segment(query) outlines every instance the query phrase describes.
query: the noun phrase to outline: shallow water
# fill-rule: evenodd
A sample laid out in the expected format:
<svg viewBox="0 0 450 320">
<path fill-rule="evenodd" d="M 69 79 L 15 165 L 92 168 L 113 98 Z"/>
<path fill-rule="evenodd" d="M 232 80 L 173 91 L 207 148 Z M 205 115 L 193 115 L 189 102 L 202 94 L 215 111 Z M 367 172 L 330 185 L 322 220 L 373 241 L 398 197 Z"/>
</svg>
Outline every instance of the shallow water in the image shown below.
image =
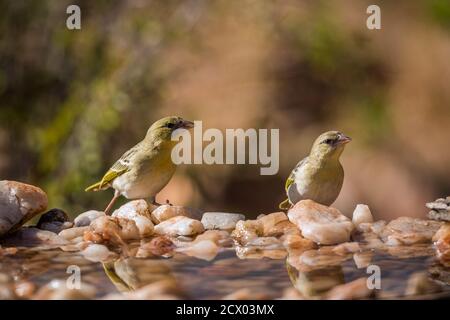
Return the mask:
<svg viewBox="0 0 450 320">
<path fill-rule="evenodd" d="M 8 275 L 15 281 L 31 281 L 39 288 L 54 279 L 66 280 L 71 274 L 67 273 L 67 268 L 72 265 L 80 267 L 82 283 L 88 283 L 95 286 L 97 299 L 107 294 L 136 289 L 162 279 L 175 279 L 179 285 L 182 297 L 189 299 L 219 299 L 240 289 L 246 288 L 261 295 L 265 298 L 277 299 L 282 297 L 286 288 L 295 288 L 303 294 L 316 290 L 318 286 L 323 289 L 324 283 L 333 286 L 364 277 L 370 276 L 364 267 L 358 269 L 351 255 L 339 263 L 332 266 L 315 266 L 301 272 L 288 263 L 286 259 L 241 259 L 236 256 L 234 249 L 225 249 L 212 261 L 206 261 L 176 253 L 172 258 L 156 258 L 148 259 L 128 258 L 105 264 L 87 260 L 77 253 L 63 251 L 59 249 L 43 250 L 20 248 L 16 255 L 0 257 L 0 273 Z M 421 296 L 421 298 L 435 298 L 450 297 L 450 268 L 446 268 L 439 264 L 432 253 L 432 248 L 405 248 L 392 252 L 374 252 L 370 264 L 379 266 L 381 271 L 381 289 L 376 291 L 376 298 L 402 298 L 410 275 L 418 271 L 425 272 L 433 279 L 442 285 L 442 292 Z"/>
</svg>

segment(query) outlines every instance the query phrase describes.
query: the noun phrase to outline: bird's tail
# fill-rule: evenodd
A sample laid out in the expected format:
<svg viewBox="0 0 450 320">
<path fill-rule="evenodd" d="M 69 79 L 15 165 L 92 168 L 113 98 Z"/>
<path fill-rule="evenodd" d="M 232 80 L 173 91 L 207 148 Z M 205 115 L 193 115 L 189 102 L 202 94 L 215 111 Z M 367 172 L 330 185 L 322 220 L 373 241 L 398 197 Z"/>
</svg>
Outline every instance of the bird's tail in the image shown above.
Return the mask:
<svg viewBox="0 0 450 320">
<path fill-rule="evenodd" d="M 284 210 L 289 210 L 291 207 L 291 202 L 290 204 L 289 199 L 287 199 L 285 200 L 279 204 L 279 209 Z"/>
<path fill-rule="evenodd" d="M 85 192 L 92 191 L 98 191 L 102 189 L 101 186 L 102 188 L 102 182 L 100 182 L 102 181 L 98 182 L 90 186 L 85 189 Z"/>
</svg>

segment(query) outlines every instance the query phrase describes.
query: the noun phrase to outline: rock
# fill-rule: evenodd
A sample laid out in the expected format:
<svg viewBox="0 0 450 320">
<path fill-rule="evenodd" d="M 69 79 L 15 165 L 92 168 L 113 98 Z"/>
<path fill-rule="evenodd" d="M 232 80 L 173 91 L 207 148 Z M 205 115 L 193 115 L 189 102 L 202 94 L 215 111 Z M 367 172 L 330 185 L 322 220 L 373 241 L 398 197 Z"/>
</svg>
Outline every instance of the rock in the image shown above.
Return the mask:
<svg viewBox="0 0 450 320">
<path fill-rule="evenodd" d="M 281 237 L 287 235 L 297 235 L 301 236 L 301 233 L 297 226 L 287 220 L 286 220 L 276 224 L 274 227 L 263 234 L 264 236 L 268 237 L 272 236 L 277 237 Z"/>
<path fill-rule="evenodd" d="M 205 212 L 202 217 L 201 221 L 205 229 L 214 230 L 212 229 L 227 230 L 231 230 L 235 228 L 237 222 L 241 220 L 245 220 L 245 216 L 241 214 L 232 213 L 216 212 Z"/>
<path fill-rule="evenodd" d="M 428 217 L 433 220 L 444 221 L 450 221 L 450 196 L 447 196 L 444 200 L 444 198 L 437 199 L 436 201 L 425 204 L 427 205 L 425 206 L 432 210 L 428 213 Z"/>
<path fill-rule="evenodd" d="M 111 251 L 105 246 L 104 245 L 91 243 L 80 253 L 87 259 L 93 262 L 105 262 L 110 261 L 116 258 L 117 258 L 117 254 Z"/>
<path fill-rule="evenodd" d="M 200 240 L 202 241 L 193 242 L 193 244 L 189 246 L 181 248 L 177 248 L 176 251 L 185 254 L 189 256 L 198 258 L 204 260 L 210 261 L 214 259 L 217 255 L 220 249 L 214 241 L 208 240 Z"/>
<path fill-rule="evenodd" d="M 201 212 L 198 210 L 181 206 L 165 205 L 161 205 L 152 211 L 151 214 L 152 221 L 156 224 L 160 223 L 176 216 L 183 216 L 195 219 L 201 219 Z"/>
<path fill-rule="evenodd" d="M 69 243 L 68 241 L 53 232 L 48 231 L 39 229 L 34 227 L 24 227 L 9 235 L 5 237 L 2 241 L 2 243 L 9 245 L 29 247 L 32 246 L 47 246 L 51 247 L 64 245 Z"/>
<path fill-rule="evenodd" d="M 175 216 L 156 225 L 154 229 L 155 233 L 162 235 L 177 236 L 189 236 L 201 233 L 205 230 L 201 222 L 184 216 Z"/>
<path fill-rule="evenodd" d="M 408 245 L 420 243 L 429 243 L 434 235 L 443 223 L 430 220 L 424 220 L 407 217 L 400 217 L 388 223 L 379 234 L 384 243 L 389 246 Z"/>
<path fill-rule="evenodd" d="M 289 220 L 299 228 L 303 236 L 319 244 L 336 244 L 350 241 L 350 235 L 354 227 L 353 223 L 345 216 L 341 214 L 339 210 L 319 204 L 311 200 L 301 200 L 292 208 L 288 212 Z"/>
<path fill-rule="evenodd" d="M 260 220 L 248 220 L 244 221 L 242 220 L 237 222 L 235 230 L 232 232 L 231 236 L 238 242 L 242 245 L 245 245 L 249 242 L 263 235 L 263 228 L 262 224 Z"/>
<path fill-rule="evenodd" d="M 72 228 L 66 229 L 61 231 L 58 235 L 68 241 L 72 241 L 76 238 L 81 237 L 83 237 L 85 231 L 89 230 L 89 227 L 74 227 Z"/>
<path fill-rule="evenodd" d="M 63 230 L 73 227 L 73 223 L 69 221 L 69 217 L 63 210 L 55 208 L 43 214 L 40 218 L 36 226 L 40 229 L 50 231 L 55 233 L 59 233 Z"/>
<path fill-rule="evenodd" d="M 134 221 L 135 224 L 139 231 L 140 238 L 148 237 L 152 235 L 154 227 L 151 219 L 151 215 L 150 208 L 148 204 L 145 200 L 135 200 L 129 202 L 122 206 L 118 209 L 113 212 L 112 217 L 116 217 L 130 220 Z"/>
<path fill-rule="evenodd" d="M 438 284 L 431 280 L 426 272 L 416 272 L 411 275 L 408 280 L 406 285 L 405 294 L 406 296 L 419 295 L 423 295 L 437 293 L 442 291 L 442 288 Z"/>
<path fill-rule="evenodd" d="M 86 299 L 90 299 L 94 298 L 96 294 L 96 290 L 94 286 L 85 283 L 81 283 L 80 288 L 69 288 L 67 280 L 58 280 L 56 279 L 51 281 L 40 289 L 33 298 L 35 300 L 69 300 Z"/>
<path fill-rule="evenodd" d="M 306 239 L 299 235 L 293 234 L 294 235 L 289 234 L 284 236 L 280 239 L 283 241 L 283 245 L 289 250 L 289 249 L 298 250 L 302 250 L 304 251 L 316 248 L 316 244 L 312 240 Z"/>
<path fill-rule="evenodd" d="M 97 218 L 105 216 L 105 213 L 101 211 L 93 210 L 89 210 L 77 216 L 74 220 L 74 226 L 77 227 L 84 227 L 88 226 Z"/>
<path fill-rule="evenodd" d="M 164 236 L 160 236 L 153 238 L 150 242 L 141 241 L 141 243 L 136 254 L 136 258 L 145 258 L 157 256 L 166 256 L 172 252 L 174 248 L 173 242 L 168 238 Z"/>
<path fill-rule="evenodd" d="M 438 259 L 446 266 L 450 266 L 450 223 L 446 223 L 439 229 L 433 237 L 433 241 L 435 241 L 435 245 Z"/>
<path fill-rule="evenodd" d="M 371 213 L 370 208 L 366 205 L 362 204 L 358 204 L 353 212 L 352 221 L 356 228 L 357 227 L 362 223 L 372 223 L 373 221 L 373 217 Z"/>
<path fill-rule="evenodd" d="M 44 191 L 37 187 L 19 182 L 3 180 L 0 183 L 0 237 L 9 232 L 13 232 L 26 222 L 46 209 L 48 203 L 47 196 Z"/>
<path fill-rule="evenodd" d="M 368 288 L 367 283 L 367 278 L 359 278 L 359 279 L 337 286 L 332 289 L 327 293 L 325 297 L 330 300 L 348 300 L 365 299 L 373 297 L 376 292 Z"/>
<path fill-rule="evenodd" d="M 84 240 L 96 243 L 104 243 L 104 242 L 122 246 L 124 248 L 126 248 L 125 240 L 136 240 L 140 239 L 140 232 L 133 220 L 109 216 L 104 216 L 96 219 L 89 225 L 89 230 L 84 233 Z"/>
<path fill-rule="evenodd" d="M 266 215 L 264 215 L 257 219 L 262 225 L 262 231 L 264 236 L 278 236 L 282 234 L 282 230 L 278 230 L 278 233 L 274 230 L 276 225 L 283 222 L 289 222 L 288 218 L 284 212 L 276 212 Z"/>
<path fill-rule="evenodd" d="M 347 242 L 335 246 L 332 248 L 333 252 L 339 255 L 345 255 L 349 253 L 355 253 L 361 251 L 361 248 L 358 242 Z"/>
</svg>

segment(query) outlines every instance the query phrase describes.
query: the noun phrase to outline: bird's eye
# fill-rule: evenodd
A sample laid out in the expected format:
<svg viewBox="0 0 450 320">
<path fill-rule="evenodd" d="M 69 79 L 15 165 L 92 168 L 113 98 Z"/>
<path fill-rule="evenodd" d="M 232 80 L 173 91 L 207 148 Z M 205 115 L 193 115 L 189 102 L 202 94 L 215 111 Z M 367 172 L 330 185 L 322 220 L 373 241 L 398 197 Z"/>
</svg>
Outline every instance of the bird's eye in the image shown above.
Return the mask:
<svg viewBox="0 0 450 320">
<path fill-rule="evenodd" d="M 168 123 L 167 126 L 167 127 L 171 129 L 176 125 L 173 123 Z"/>
<path fill-rule="evenodd" d="M 331 145 L 332 144 L 334 140 L 332 139 L 327 139 L 323 141 L 324 144 L 328 144 Z"/>
</svg>

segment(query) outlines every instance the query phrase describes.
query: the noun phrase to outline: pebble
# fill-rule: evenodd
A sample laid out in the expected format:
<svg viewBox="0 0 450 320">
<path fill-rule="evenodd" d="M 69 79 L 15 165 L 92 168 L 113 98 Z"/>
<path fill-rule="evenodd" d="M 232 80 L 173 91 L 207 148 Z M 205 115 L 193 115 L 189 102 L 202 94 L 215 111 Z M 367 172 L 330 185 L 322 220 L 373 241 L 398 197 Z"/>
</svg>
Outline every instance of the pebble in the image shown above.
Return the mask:
<svg viewBox="0 0 450 320">
<path fill-rule="evenodd" d="M 154 230 L 156 234 L 172 236 L 189 236 L 201 233 L 205 230 L 201 222 L 184 216 L 176 216 L 162 222 L 155 226 Z"/>
<path fill-rule="evenodd" d="M 234 213 L 216 212 L 205 212 L 202 217 L 201 221 L 205 229 L 214 230 L 212 229 L 227 230 L 231 230 L 235 228 L 237 222 L 241 220 L 245 220 L 245 216 L 241 214 Z"/>
<path fill-rule="evenodd" d="M 236 227 L 233 231 L 231 235 L 236 241 L 242 245 L 246 245 L 249 242 L 263 235 L 263 226 L 260 220 L 250 220 L 242 221 L 242 220 L 237 222 Z"/>
<path fill-rule="evenodd" d="M 438 259 L 446 266 L 450 266 L 450 223 L 446 223 L 439 229 L 433 237 L 433 241 L 435 241 L 435 245 Z"/>
<path fill-rule="evenodd" d="M 153 234 L 154 226 L 151 220 L 151 214 L 150 207 L 145 200 L 134 200 L 129 202 L 122 206 L 118 209 L 113 212 L 112 217 L 127 219 L 133 221 L 138 229 L 140 238 L 148 237 Z"/>
<path fill-rule="evenodd" d="M 289 220 L 299 228 L 303 236 L 304 237 L 317 243 L 325 245 L 336 244 L 349 241 L 351 233 L 354 227 L 353 223 L 337 209 L 319 204 L 311 200 L 301 200 L 292 208 L 288 212 Z"/>
<path fill-rule="evenodd" d="M 85 227 L 75 227 L 63 230 L 58 234 L 61 237 L 69 241 L 71 241 L 79 237 L 83 237 L 85 231 L 89 230 L 89 227 L 87 226 L 83 226 Z"/>
<path fill-rule="evenodd" d="M 356 228 L 357 227 L 362 223 L 372 223 L 373 221 L 373 217 L 369 207 L 366 205 L 362 204 L 358 204 L 355 209 L 352 216 L 352 221 Z"/>
<path fill-rule="evenodd" d="M 389 246 L 393 246 L 410 245 L 420 243 L 429 243 L 434 235 L 443 223 L 431 220 L 425 220 L 408 217 L 400 217 L 388 223 L 379 234 L 384 243 Z"/>
<path fill-rule="evenodd" d="M 43 190 L 37 187 L 14 181 L 1 180 L 0 183 L 0 236 L 2 236 L 9 232 L 12 232 L 16 230 L 26 222 L 45 210 L 47 207 L 48 201 L 47 196 Z"/>
<path fill-rule="evenodd" d="M 74 226 L 77 227 L 84 227 L 88 226 L 96 219 L 100 217 L 105 216 L 105 213 L 101 211 L 93 210 L 89 210 L 77 216 L 74 220 Z"/>
<path fill-rule="evenodd" d="M 160 223 L 176 216 L 183 216 L 195 219 L 200 219 L 202 213 L 198 210 L 186 207 L 180 206 L 176 206 L 165 204 L 158 207 L 151 212 L 151 216 L 152 220 L 156 225 Z"/>
</svg>

